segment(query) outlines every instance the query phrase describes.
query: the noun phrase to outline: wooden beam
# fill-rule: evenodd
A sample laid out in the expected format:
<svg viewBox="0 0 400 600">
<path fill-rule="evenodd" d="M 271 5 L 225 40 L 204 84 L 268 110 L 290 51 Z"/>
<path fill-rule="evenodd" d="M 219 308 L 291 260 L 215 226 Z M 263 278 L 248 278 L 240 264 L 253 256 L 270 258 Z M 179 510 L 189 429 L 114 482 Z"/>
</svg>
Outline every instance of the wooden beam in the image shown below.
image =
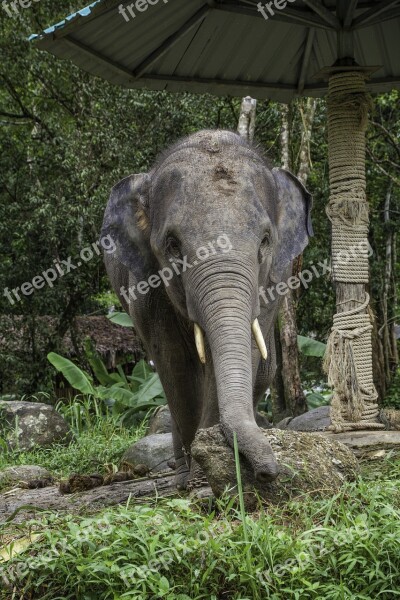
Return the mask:
<svg viewBox="0 0 400 600">
<path fill-rule="evenodd" d="M 382 0 L 381 2 L 355 19 L 353 23 L 353 28 L 358 28 L 361 26 L 368 26 L 372 21 L 376 22 L 376 18 L 389 9 L 399 3 L 399 0 Z"/>
<path fill-rule="evenodd" d="M 337 59 L 343 63 L 341 64 L 347 64 L 348 59 L 354 59 L 355 57 L 354 34 L 352 30 L 348 28 L 342 27 L 337 33 Z M 349 0 L 336 0 L 336 14 L 341 23 L 343 24 L 348 14 L 349 4 Z"/>
<path fill-rule="evenodd" d="M 132 71 L 98 52 L 79 41 L 74 39 L 71 35 L 67 35 L 59 42 L 65 43 L 75 48 L 77 48 L 89 56 L 96 59 L 96 61 L 101 63 L 119 75 L 123 75 L 125 79 L 127 76 L 130 80 L 134 81 L 134 79 Z"/>
<path fill-rule="evenodd" d="M 196 84 L 206 87 L 215 86 L 225 93 L 229 95 L 229 88 L 235 87 L 243 91 L 245 94 L 260 98 L 268 98 L 268 93 L 291 92 L 294 98 L 297 94 L 297 85 L 289 84 L 234 80 L 221 80 L 209 78 L 201 78 L 192 76 L 160 75 L 152 73 L 145 75 L 134 83 L 158 82 L 167 84 L 170 83 L 183 83 Z M 314 97 L 323 97 L 329 88 L 327 82 L 306 83 L 303 95 Z M 395 77 L 377 78 L 369 80 L 367 84 L 367 88 L 381 87 L 385 85 L 400 89 L 400 77 Z M 261 95 L 256 93 L 265 90 L 266 93 Z"/>
<path fill-rule="evenodd" d="M 193 84 L 201 86 L 218 88 L 218 91 L 225 94 L 233 94 L 232 87 L 238 90 L 237 95 L 246 94 L 258 98 L 269 98 L 271 94 L 283 92 L 287 92 L 293 97 L 297 96 L 297 86 L 289 84 L 234 80 L 221 80 L 210 78 L 205 78 L 193 77 L 189 75 L 185 76 L 146 74 L 136 83 L 157 82 L 166 84 L 170 83 L 187 84 Z M 328 88 L 327 82 L 317 82 L 304 88 L 304 95 L 308 94 L 315 97 L 321 97 Z M 208 93 L 215 93 L 214 91 Z"/>
<path fill-rule="evenodd" d="M 343 24 L 344 29 L 350 29 L 353 21 L 356 8 L 357 8 L 358 0 L 348 0 L 348 4 L 345 13 Z"/>
<path fill-rule="evenodd" d="M 164 82 L 191 83 L 196 83 L 202 85 L 214 85 L 220 87 L 227 87 L 231 86 L 249 88 L 268 89 L 272 91 L 280 91 L 285 90 L 287 91 L 294 90 L 292 84 L 267 83 L 236 80 L 230 80 L 207 78 L 201 78 L 189 75 L 184 76 L 170 75 L 161 75 L 152 73 L 150 74 L 146 74 L 141 78 L 147 80 Z"/>
<path fill-rule="evenodd" d="M 302 95 L 304 91 L 308 70 L 310 59 L 315 37 L 315 29 L 311 27 L 308 31 L 302 63 L 298 84 L 297 93 L 300 95 Z"/>
<path fill-rule="evenodd" d="M 319 1 L 321 0 L 303 0 L 303 3 L 307 6 L 314 12 L 318 15 L 327 23 L 332 27 L 337 30 L 341 29 L 341 24 L 338 18 Z"/>
<path fill-rule="evenodd" d="M 133 75 L 136 78 L 141 77 L 149 67 L 150 67 L 175 45 L 186 34 L 208 15 L 208 13 L 212 10 L 209 5 L 203 5 L 199 10 L 178 29 L 175 33 L 170 36 L 154 51 L 134 70 Z"/>
<path fill-rule="evenodd" d="M 310 11 L 302 11 L 288 6 L 284 11 L 277 11 L 271 21 L 276 21 L 300 25 L 302 26 L 313 27 L 329 30 L 335 29 Z M 259 18 L 265 21 L 264 17 L 257 11 L 256 6 L 252 7 L 243 5 L 227 3 L 223 4 L 217 3 L 213 10 L 243 15 L 255 18 Z"/>
<path fill-rule="evenodd" d="M 400 17 L 400 6 L 388 10 L 374 18 L 374 19 L 362 24 L 356 25 L 353 23 L 352 30 L 359 30 L 363 28 L 371 27 L 375 25 L 383 23 Z"/>
</svg>

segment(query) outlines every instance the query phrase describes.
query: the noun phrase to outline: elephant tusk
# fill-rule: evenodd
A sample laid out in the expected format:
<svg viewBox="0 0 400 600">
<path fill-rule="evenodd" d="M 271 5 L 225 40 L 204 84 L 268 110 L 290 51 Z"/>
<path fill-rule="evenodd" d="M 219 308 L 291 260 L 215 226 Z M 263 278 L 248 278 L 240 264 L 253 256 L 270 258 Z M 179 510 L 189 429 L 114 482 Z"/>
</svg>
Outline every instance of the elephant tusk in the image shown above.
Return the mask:
<svg viewBox="0 0 400 600">
<path fill-rule="evenodd" d="M 260 351 L 261 355 L 264 360 L 267 360 L 268 356 L 268 354 L 264 338 L 257 318 L 255 320 L 252 325 L 252 330 L 255 340 Z"/>
<path fill-rule="evenodd" d="M 196 348 L 199 356 L 199 358 L 202 364 L 206 364 L 206 357 L 204 339 L 203 331 L 197 323 L 194 323 L 194 331 Z"/>
</svg>

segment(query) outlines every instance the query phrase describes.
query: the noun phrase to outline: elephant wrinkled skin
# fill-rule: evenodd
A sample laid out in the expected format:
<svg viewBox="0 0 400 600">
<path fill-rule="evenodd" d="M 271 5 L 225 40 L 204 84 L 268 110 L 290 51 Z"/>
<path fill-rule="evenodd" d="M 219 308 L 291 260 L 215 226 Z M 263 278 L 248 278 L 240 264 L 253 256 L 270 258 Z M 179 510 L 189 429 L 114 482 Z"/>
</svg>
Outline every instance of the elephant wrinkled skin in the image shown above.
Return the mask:
<svg viewBox="0 0 400 600">
<path fill-rule="evenodd" d="M 233 132 L 204 130 L 192 135 L 179 142 L 162 155 L 148 174 L 130 175 L 113 188 L 104 216 L 102 236 L 112 235 L 117 251 L 105 255 L 107 272 L 124 308 L 131 316 L 149 357 L 154 361 L 166 394 L 173 418 L 173 434 L 178 487 L 183 489 L 194 474 L 196 465 L 190 458 L 190 448 L 197 430 L 220 423 L 230 445 L 236 432 L 239 451 L 247 458 L 260 482 L 277 477 L 279 469 L 271 448 L 255 422 L 255 407 L 264 394 L 275 372 L 274 323 L 279 307 L 279 299 L 266 303 L 260 302 L 259 287 L 267 288 L 289 277 L 292 260 L 304 250 L 311 234 L 310 195 L 296 178 L 287 171 L 271 167 L 254 147 Z"/>
</svg>

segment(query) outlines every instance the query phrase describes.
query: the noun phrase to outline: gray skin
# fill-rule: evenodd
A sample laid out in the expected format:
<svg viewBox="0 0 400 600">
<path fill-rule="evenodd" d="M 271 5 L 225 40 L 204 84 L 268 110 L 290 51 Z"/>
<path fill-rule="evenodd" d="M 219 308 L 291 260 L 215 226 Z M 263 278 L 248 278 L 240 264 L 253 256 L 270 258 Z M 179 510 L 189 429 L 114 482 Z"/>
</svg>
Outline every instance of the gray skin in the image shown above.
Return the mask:
<svg viewBox="0 0 400 600">
<path fill-rule="evenodd" d="M 196 465 L 190 458 L 190 447 L 198 429 L 210 427 L 219 422 L 231 446 L 236 432 L 239 451 L 251 463 L 258 481 L 273 480 L 280 471 L 272 450 L 255 421 L 256 407 L 272 379 L 276 368 L 273 329 L 279 306 L 279 296 L 268 304 L 258 296 L 260 285 L 267 289 L 275 283 L 287 280 L 292 260 L 303 251 L 311 234 L 310 195 L 296 178 L 287 171 L 272 168 L 254 147 L 232 132 L 204 130 L 192 135 L 178 143 L 163 154 L 149 173 L 128 176 L 113 188 L 105 213 L 102 236 L 112 236 L 117 251 L 105 255 L 107 272 L 124 308 L 131 316 L 149 357 L 154 361 L 166 394 L 173 418 L 173 435 L 177 472 L 177 487 L 183 489 L 196 474 Z M 268 351 L 268 359 L 264 361 L 251 333 L 251 323 L 258 317 Z M 194 322 L 205 332 L 206 364 L 200 363 L 194 340 Z M 157 286 L 157 279 L 149 277 L 176 265 L 181 274 Z M 120 293 L 133 287 L 133 296 Z M 188 268 L 181 264 L 182 257 L 187 257 Z M 151 282 L 138 287 L 143 293 L 136 291 L 139 282 Z M 209 256 L 203 251 L 199 248 L 208 248 Z"/>
</svg>

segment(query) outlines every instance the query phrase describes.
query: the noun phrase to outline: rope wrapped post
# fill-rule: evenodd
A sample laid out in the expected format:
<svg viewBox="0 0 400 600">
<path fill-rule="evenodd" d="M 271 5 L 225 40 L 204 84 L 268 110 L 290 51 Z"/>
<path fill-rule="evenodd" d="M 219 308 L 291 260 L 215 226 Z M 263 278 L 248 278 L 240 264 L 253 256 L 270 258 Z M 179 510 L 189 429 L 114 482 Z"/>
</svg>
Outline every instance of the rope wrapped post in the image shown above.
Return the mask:
<svg viewBox="0 0 400 600">
<path fill-rule="evenodd" d="M 372 102 L 366 90 L 367 73 L 365 69 L 354 68 L 331 73 L 329 86 L 328 107 L 330 188 L 331 192 L 327 213 L 332 225 L 332 275 L 336 289 L 337 313 L 334 317 L 332 331 L 329 339 L 325 362 L 329 384 L 334 387 L 331 408 L 331 429 L 337 432 L 365 429 L 380 429 L 384 427 L 379 421 L 378 396 L 373 382 L 371 313 L 369 309 L 369 296 L 366 292 L 366 285 L 369 281 L 368 247 L 369 211 L 366 192 L 365 158 L 366 152 L 366 131 L 368 123 L 368 115 Z"/>
</svg>

